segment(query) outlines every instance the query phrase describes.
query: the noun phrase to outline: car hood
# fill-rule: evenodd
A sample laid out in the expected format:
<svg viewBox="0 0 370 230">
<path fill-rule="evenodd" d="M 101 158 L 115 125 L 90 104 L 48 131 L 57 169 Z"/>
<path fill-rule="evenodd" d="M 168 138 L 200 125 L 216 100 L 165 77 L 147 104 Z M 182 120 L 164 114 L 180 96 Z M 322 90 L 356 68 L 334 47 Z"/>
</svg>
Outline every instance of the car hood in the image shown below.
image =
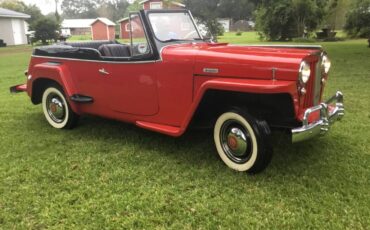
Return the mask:
<svg viewBox="0 0 370 230">
<path fill-rule="evenodd" d="M 296 81 L 298 77 L 298 73 L 301 62 L 305 59 L 318 59 L 317 53 L 322 51 L 315 49 L 293 48 L 281 47 L 242 46 L 230 45 L 223 43 L 202 43 L 200 44 L 194 44 L 178 45 L 173 48 L 174 50 L 179 49 L 183 54 L 185 50 L 192 50 L 192 53 L 195 54 L 194 71 L 194 75 L 240 78 L 261 79 L 292 80 Z"/>
</svg>

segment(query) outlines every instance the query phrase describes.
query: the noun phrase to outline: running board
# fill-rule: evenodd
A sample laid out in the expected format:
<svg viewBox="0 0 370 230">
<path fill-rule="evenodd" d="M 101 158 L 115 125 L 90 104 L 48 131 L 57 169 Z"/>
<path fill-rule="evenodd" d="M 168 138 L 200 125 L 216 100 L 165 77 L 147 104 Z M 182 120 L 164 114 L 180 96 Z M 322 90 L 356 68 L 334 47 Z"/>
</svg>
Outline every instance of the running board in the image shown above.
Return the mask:
<svg viewBox="0 0 370 230">
<path fill-rule="evenodd" d="M 76 94 L 73 95 L 69 98 L 74 102 L 83 104 L 92 103 L 94 102 L 92 101 L 94 101 L 92 97 Z"/>
<path fill-rule="evenodd" d="M 171 136 L 177 137 L 181 135 L 182 133 L 180 127 L 177 127 L 165 125 L 153 123 L 141 121 L 137 121 L 136 124 L 139 127 L 146 129 L 164 134 Z"/>
</svg>

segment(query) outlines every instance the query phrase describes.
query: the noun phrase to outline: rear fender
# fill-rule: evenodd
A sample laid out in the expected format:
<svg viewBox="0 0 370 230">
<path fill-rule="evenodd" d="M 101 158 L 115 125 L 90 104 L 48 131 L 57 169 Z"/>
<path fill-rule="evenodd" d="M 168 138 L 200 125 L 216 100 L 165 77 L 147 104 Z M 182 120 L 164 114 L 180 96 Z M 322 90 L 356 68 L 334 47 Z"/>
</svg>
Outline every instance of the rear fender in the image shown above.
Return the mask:
<svg viewBox="0 0 370 230">
<path fill-rule="evenodd" d="M 72 95 L 77 94 L 77 89 L 73 81 L 69 70 L 67 66 L 59 63 L 49 62 L 37 64 L 32 68 L 32 77 L 28 83 L 28 93 L 31 98 L 33 93 L 34 93 L 33 88 L 38 81 L 42 79 L 46 79 L 54 81 L 60 85 L 63 89 L 69 103 L 71 107 L 74 112 L 79 113 L 78 107 L 73 101 L 69 100 Z"/>
</svg>

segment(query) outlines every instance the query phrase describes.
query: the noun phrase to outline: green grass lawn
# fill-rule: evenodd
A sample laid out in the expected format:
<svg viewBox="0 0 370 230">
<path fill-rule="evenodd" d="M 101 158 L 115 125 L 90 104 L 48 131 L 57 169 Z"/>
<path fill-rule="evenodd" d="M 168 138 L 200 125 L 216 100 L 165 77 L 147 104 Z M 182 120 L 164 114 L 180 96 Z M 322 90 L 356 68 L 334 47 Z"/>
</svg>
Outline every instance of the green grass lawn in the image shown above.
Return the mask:
<svg viewBox="0 0 370 230">
<path fill-rule="evenodd" d="M 287 136 L 278 133 L 274 135 L 275 154 L 270 166 L 265 172 L 255 176 L 235 172 L 227 168 L 218 157 L 210 132 L 189 132 L 184 136 L 177 139 L 150 132 L 126 124 L 94 117 L 83 117 L 76 129 L 69 131 L 56 130 L 47 124 L 40 106 L 33 106 L 26 94 L 10 95 L 8 87 L 25 81 L 23 71 L 28 67 L 31 47 L 18 47 L 0 48 L 0 229 L 117 229 L 126 228 L 149 229 L 215 229 L 219 228 L 228 229 L 370 229 L 370 223 L 370 51 L 364 39 L 334 43 L 322 43 L 333 61 L 333 68 L 325 95 L 330 97 L 338 88 L 345 93 L 346 115 L 343 121 L 336 124 L 327 136 L 295 145 L 290 145 Z M 238 43 L 254 43 L 259 41 L 245 34 L 246 38 L 227 35 L 220 40 Z"/>
</svg>

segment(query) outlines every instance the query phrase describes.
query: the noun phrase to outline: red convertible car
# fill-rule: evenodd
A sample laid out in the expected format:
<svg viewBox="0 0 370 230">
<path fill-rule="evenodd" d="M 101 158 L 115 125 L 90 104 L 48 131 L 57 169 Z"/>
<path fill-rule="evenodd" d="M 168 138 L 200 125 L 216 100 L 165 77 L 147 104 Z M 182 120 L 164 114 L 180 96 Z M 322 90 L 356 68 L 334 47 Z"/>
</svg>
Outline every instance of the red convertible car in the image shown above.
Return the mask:
<svg viewBox="0 0 370 230">
<path fill-rule="evenodd" d="M 323 90 L 327 80 L 331 64 L 327 54 L 318 46 L 238 46 L 205 41 L 199 32 L 189 11 L 183 10 L 143 10 L 137 13 L 130 14 L 130 38 L 125 44 L 114 41 L 96 41 L 73 43 L 65 42 L 35 49 L 27 73 L 27 84 L 11 87 L 12 92 L 26 91 L 30 97 L 33 104 L 41 104 L 46 119 L 51 126 L 60 129 L 68 129 L 75 126 L 80 115 L 88 114 L 109 118 L 135 124 L 140 127 L 175 137 L 181 136 L 190 127 L 212 127 L 214 131 L 214 139 L 217 152 L 226 165 L 235 170 L 256 173 L 266 168 L 272 156 L 272 147 L 270 141 L 271 128 L 287 129 L 291 133 L 293 142 L 303 141 L 327 132 L 332 123 L 344 116 L 343 95 L 339 91 L 326 102 L 322 101 Z"/>
</svg>

